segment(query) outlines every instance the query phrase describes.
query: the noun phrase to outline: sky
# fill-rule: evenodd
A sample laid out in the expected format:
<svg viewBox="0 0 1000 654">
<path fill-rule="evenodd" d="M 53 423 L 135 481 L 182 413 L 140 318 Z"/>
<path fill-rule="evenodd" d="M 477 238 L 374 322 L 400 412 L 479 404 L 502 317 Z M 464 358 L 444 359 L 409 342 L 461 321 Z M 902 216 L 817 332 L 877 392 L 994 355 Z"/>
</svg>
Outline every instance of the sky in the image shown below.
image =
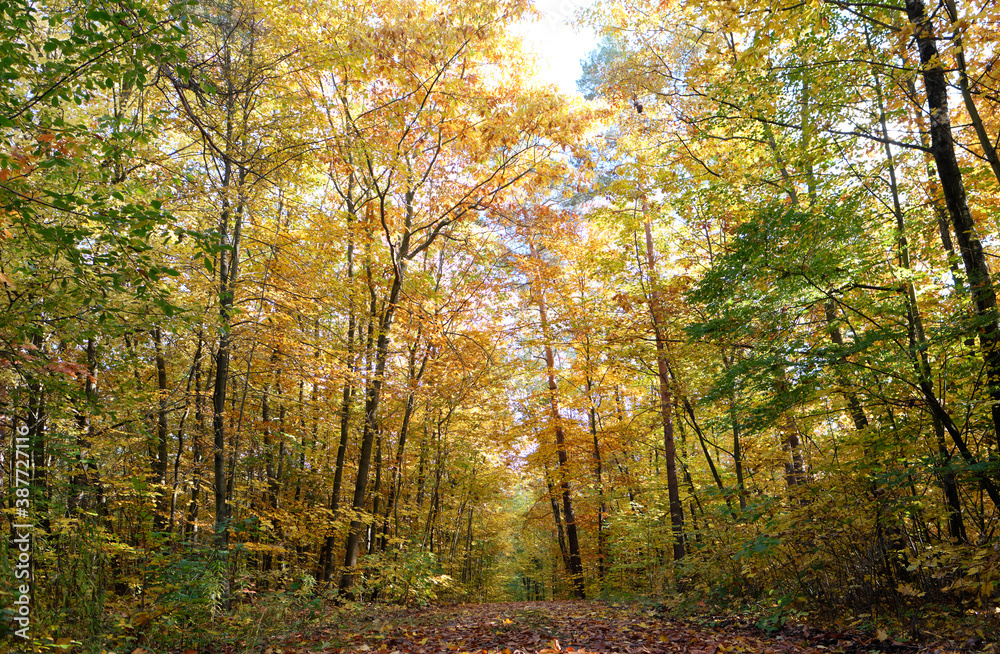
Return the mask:
<svg viewBox="0 0 1000 654">
<path fill-rule="evenodd" d="M 515 30 L 524 40 L 526 48 L 534 49 L 539 58 L 539 77 L 545 82 L 554 83 L 567 94 L 577 95 L 576 82 L 581 74 L 580 60 L 586 57 L 597 45 L 597 34 L 592 28 L 574 29 L 570 24 L 580 9 L 590 6 L 594 0 L 535 0 L 535 5 L 542 14 L 541 20 L 518 26 Z"/>
</svg>

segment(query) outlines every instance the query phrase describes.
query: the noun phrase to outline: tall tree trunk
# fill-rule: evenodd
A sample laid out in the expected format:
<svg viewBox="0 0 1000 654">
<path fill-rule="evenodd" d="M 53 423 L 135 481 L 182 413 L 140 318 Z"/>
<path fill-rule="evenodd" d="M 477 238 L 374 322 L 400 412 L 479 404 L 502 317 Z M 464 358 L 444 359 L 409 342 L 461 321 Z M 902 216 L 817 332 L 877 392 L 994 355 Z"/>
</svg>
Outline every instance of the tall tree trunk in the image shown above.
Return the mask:
<svg viewBox="0 0 1000 654">
<path fill-rule="evenodd" d="M 96 463 L 87 457 L 94 435 L 92 416 L 96 400 L 96 383 L 97 367 L 96 342 L 94 338 L 88 338 L 86 348 L 87 377 L 84 384 L 84 406 L 76 411 L 77 427 L 77 470 L 71 479 L 70 492 L 68 499 L 68 515 L 73 518 L 79 510 L 86 512 L 90 507 L 90 493 L 93 488 L 97 505 L 96 510 L 99 516 L 106 522 L 107 512 L 102 485 L 100 480 Z"/>
<path fill-rule="evenodd" d="M 955 33 L 953 37 L 954 46 L 952 50 L 955 57 L 958 74 L 959 87 L 964 103 L 984 156 L 990 167 L 998 183 L 1000 183 L 1000 160 L 993 142 L 986 131 L 984 122 L 975 104 L 968 74 L 965 56 L 965 48 L 961 34 L 961 27 L 957 26 L 959 19 L 957 6 L 954 0 L 945 0 L 944 4 L 947 10 L 950 21 L 955 27 Z"/>
<path fill-rule="evenodd" d="M 586 381 L 588 398 L 591 400 L 588 412 L 588 422 L 593 443 L 594 463 L 594 470 L 598 504 L 597 537 L 598 579 L 602 584 L 605 578 L 606 546 L 605 521 L 608 509 L 605 497 L 603 478 L 603 465 L 598 434 L 597 410 L 592 396 L 593 390 L 593 381 L 588 374 Z"/>
<path fill-rule="evenodd" d="M 168 460 L 168 401 L 167 374 L 162 342 L 162 333 L 158 325 L 153 330 L 156 369 L 157 373 L 157 405 L 156 456 L 153 462 L 154 487 L 156 495 L 156 503 L 154 513 L 154 531 L 162 531 L 166 523 L 167 515 L 167 489 L 166 491 Z"/>
<path fill-rule="evenodd" d="M 304 380 L 300 378 L 298 388 L 299 426 L 300 442 L 299 463 L 298 467 L 299 473 L 296 478 L 296 483 L 294 495 L 294 501 L 298 505 L 301 495 L 302 483 L 306 475 L 306 453 L 309 448 L 309 443 L 307 437 L 308 433 L 305 428 L 305 423 L 303 418 L 304 412 Z M 284 402 L 281 407 L 285 409 Z M 282 417 L 284 420 L 284 411 Z"/>
<path fill-rule="evenodd" d="M 261 401 L 261 419 L 264 441 L 264 471 L 266 482 L 264 493 L 266 503 L 274 514 L 277 507 L 277 495 L 278 487 L 274 462 L 274 446 L 272 434 L 270 397 L 272 380 L 268 379 L 262 390 Z M 262 555 L 262 571 L 271 571 L 273 564 L 273 553 L 269 550 Z M 274 349 L 268 365 L 272 369 L 276 368 L 278 361 L 277 349 Z M 278 436 L 283 439 L 283 434 Z"/>
<path fill-rule="evenodd" d="M 416 332 L 416 340 L 409 348 L 408 375 L 408 393 L 398 439 L 395 458 L 392 464 L 388 496 L 384 513 L 380 550 L 386 550 L 389 531 L 390 517 L 395 513 L 403 472 L 405 446 L 407 441 L 410 424 L 415 406 L 417 384 L 422 379 L 430 354 L 429 346 L 423 357 L 418 368 L 416 364 L 416 357 L 422 326 Z M 398 523 L 395 528 L 398 532 Z"/>
<path fill-rule="evenodd" d="M 923 154 L 926 170 L 926 181 L 929 201 L 935 216 L 942 245 L 951 273 L 954 286 L 960 297 L 966 298 L 966 290 L 959 262 L 960 258 L 955 252 L 953 241 L 950 234 L 949 213 L 943 199 L 935 168 L 933 155 L 930 151 L 929 132 L 923 112 L 920 106 L 916 84 L 913 78 L 907 77 L 906 86 L 911 102 L 918 104 L 913 114 L 917 124 L 921 144 L 926 150 Z M 976 344 L 974 338 L 965 338 L 966 347 L 973 348 Z M 882 135 L 887 133 L 886 125 L 882 124 Z M 969 305 L 969 311 L 975 310 Z M 880 112 L 884 115 L 884 107 Z M 904 59 L 904 65 L 908 63 Z"/>
<path fill-rule="evenodd" d="M 181 488 L 180 467 L 184 452 L 184 440 L 185 428 L 190 412 L 192 386 L 199 363 L 197 351 L 195 358 L 192 362 L 185 385 L 183 409 L 177 427 L 177 449 L 174 457 L 170 504 L 170 517 L 168 531 L 173 533 L 177 520 L 177 510 L 178 498 Z M 183 538 L 184 528 L 183 517 L 181 523 L 181 535 Z M 200 339 L 196 351 L 201 349 Z"/>
<path fill-rule="evenodd" d="M 677 420 L 677 424 L 680 437 L 680 454 L 679 461 L 681 465 L 684 482 L 689 490 L 690 498 L 688 511 L 691 518 L 691 531 L 696 534 L 694 537 L 696 541 L 701 541 L 701 536 L 697 518 L 696 507 L 704 519 L 705 513 L 693 483 L 693 479 L 690 473 L 690 469 L 686 462 L 688 460 L 686 432 L 682 415 L 678 411 Z M 732 512 L 732 508 L 730 504 L 730 512 Z"/>
<path fill-rule="evenodd" d="M 669 383 L 665 327 L 662 323 L 659 288 L 655 267 L 655 259 L 648 205 L 644 197 L 643 204 L 646 256 L 649 275 L 650 312 L 655 336 L 661 420 L 663 429 L 665 465 L 667 479 L 671 524 L 674 539 L 673 546 L 674 560 L 681 560 L 685 555 L 685 546 L 683 526 L 683 509 L 680 498 L 676 466 L 676 449 L 674 439 L 672 398 Z"/>
<path fill-rule="evenodd" d="M 434 552 L 434 532 L 436 523 L 440 510 L 440 493 L 442 476 L 447 457 L 447 450 L 444 433 L 441 428 L 446 419 L 439 419 L 436 428 L 436 443 L 437 453 L 434 477 L 434 484 L 431 494 L 430 505 L 421 546 L 421 550 L 426 546 L 430 552 Z"/>
<path fill-rule="evenodd" d="M 396 512 L 402 479 L 404 462 L 404 449 L 407 441 L 410 424 L 416 401 L 416 389 L 426 370 L 432 351 L 432 346 L 428 343 L 418 368 L 416 364 L 416 355 L 423 328 L 423 322 L 418 327 L 414 341 L 409 348 L 408 375 L 408 386 L 409 390 L 400 429 L 395 460 L 392 466 L 388 500 L 386 504 L 380 549 L 386 550 L 390 519 Z M 434 292 L 438 292 L 443 274 L 446 248 L 442 246 L 438 259 L 437 270 Z M 395 522 L 395 530 L 398 534 L 398 518 Z"/>
<path fill-rule="evenodd" d="M 379 533 L 380 527 L 378 520 L 380 512 L 380 503 L 382 492 L 383 434 L 380 428 L 376 432 L 375 455 L 375 476 L 374 483 L 371 494 L 372 496 L 372 509 L 371 511 L 372 519 L 368 526 L 367 531 L 368 536 L 367 543 L 368 554 L 373 554 L 377 546 L 378 542 L 377 534 Z"/>
<path fill-rule="evenodd" d="M 841 393 L 847 402 L 847 412 L 855 426 L 856 431 L 862 432 L 868 427 L 869 423 L 867 416 L 856 393 L 850 390 L 847 379 L 842 370 L 838 369 L 836 373 L 838 383 L 842 389 Z M 845 343 L 837 319 L 837 306 L 833 300 L 827 300 L 824 305 L 824 310 L 828 334 L 832 343 L 843 349 Z M 837 365 L 842 366 L 847 366 L 847 359 L 842 355 L 837 357 Z"/>
<path fill-rule="evenodd" d="M 949 214 L 965 267 L 976 314 L 980 318 L 979 337 L 991 402 L 991 414 L 995 436 L 1000 439 L 1000 329 L 998 325 L 996 297 L 986 256 L 976 231 L 975 223 L 969 208 L 962 175 L 957 161 L 950 121 L 947 78 L 937 47 L 933 23 L 927 13 L 923 0 L 906 0 L 906 12 L 914 29 L 920 55 L 922 73 L 930 118 L 931 147 Z"/>
<path fill-rule="evenodd" d="M 416 486 L 415 503 L 418 509 L 423 507 L 426 482 L 426 475 L 427 461 L 431 439 L 429 433 L 430 407 L 426 405 L 423 433 L 421 440 Z"/>
<path fill-rule="evenodd" d="M 698 438 L 701 449 L 705 457 L 714 481 L 718 489 L 722 493 L 730 513 L 735 520 L 737 515 L 732 505 L 730 496 L 726 491 L 722 478 L 708 449 L 708 442 L 697 420 L 693 407 L 687 397 L 678 391 L 684 411 L 687 415 L 694 430 Z M 677 382 L 672 369 L 668 367 L 671 377 Z M 679 424 L 683 424 L 681 421 L 683 417 L 678 417 Z"/>
<path fill-rule="evenodd" d="M 350 597 L 355 581 L 355 571 L 362 532 L 365 526 L 361 516 L 365 509 L 368 478 L 370 472 L 372 451 L 377 430 L 377 413 L 385 370 L 388 347 L 388 329 L 391 325 L 398 293 L 394 286 L 394 297 L 384 311 L 379 322 L 376 352 L 375 371 L 366 388 L 364 419 L 356 482 L 351 506 L 353 514 L 349 527 L 344 560 L 344 571 L 340 583 L 340 590 Z"/>
<path fill-rule="evenodd" d="M 238 278 L 243 213 L 242 186 L 245 171 L 241 169 L 238 175 L 238 180 L 240 199 L 235 207 L 231 206 L 228 194 L 231 190 L 232 174 L 232 164 L 227 160 L 224 165 L 222 210 L 220 222 L 220 242 L 225 248 L 219 253 L 219 342 L 216 354 L 213 394 L 213 422 L 215 521 L 216 546 L 227 551 L 229 538 L 228 529 L 230 515 L 229 511 L 227 478 L 225 465 L 226 441 L 225 402 L 227 395 L 232 343 L 232 317 L 234 309 L 235 284 Z M 228 233 L 232 221 L 232 238 Z"/>
<path fill-rule="evenodd" d="M 363 525 L 360 515 L 365 509 L 367 485 L 374 439 L 377 428 L 377 415 L 386 367 L 390 334 L 402 287 L 409 257 L 410 238 L 414 215 L 413 201 L 415 196 L 413 190 L 406 192 L 406 213 L 405 228 L 398 247 L 394 264 L 394 274 L 387 303 L 378 322 L 374 373 L 366 387 L 365 409 L 357 476 L 352 504 L 353 517 L 349 527 L 344 560 L 345 569 L 340 582 L 340 590 L 350 596 L 355 582 L 355 570 Z M 383 199 L 381 220 L 384 226 L 387 220 Z"/>
<path fill-rule="evenodd" d="M 549 470 L 548 465 L 544 463 L 544 469 L 545 481 L 550 504 L 557 535 L 557 542 L 565 569 L 569 570 L 571 566 L 569 555 L 566 544 L 564 524 L 561 516 L 561 512 L 559 506 L 559 496 L 554 487 Z"/>
<path fill-rule="evenodd" d="M 798 428 L 794 420 L 790 414 L 786 413 L 781 418 L 778 427 L 778 431 L 781 436 L 781 445 L 787 456 L 784 464 L 786 484 L 790 498 L 802 503 L 805 499 L 798 496 L 796 489 L 807 481 Z M 776 390 L 780 394 L 786 393 L 787 386 L 785 380 L 780 379 Z"/>
<path fill-rule="evenodd" d="M 880 79 L 877 72 L 872 71 L 879 113 L 879 122 L 884 143 L 884 150 L 888 167 L 893 213 L 896 225 L 900 267 L 908 271 L 912 270 L 904 213 L 902 207 L 896 174 L 895 159 L 891 148 Z M 913 282 L 909 276 L 905 282 L 904 297 L 907 309 L 908 331 L 912 359 L 921 383 L 931 383 L 932 372 L 927 351 L 927 340 Z M 957 542 L 964 542 L 966 538 L 956 480 L 953 472 L 946 469 L 941 476 L 944 493 L 949 509 L 949 528 L 952 539 Z M 947 467 L 950 457 L 945 444 L 944 427 L 941 420 L 932 409 L 930 411 L 942 465 Z M 856 425 L 861 423 L 855 418 Z"/>
<path fill-rule="evenodd" d="M 729 409 L 733 438 L 733 448 L 734 468 L 736 473 L 740 507 L 741 511 L 746 510 L 747 501 L 742 454 L 742 448 L 739 417 L 737 412 L 736 389 L 731 387 L 729 397 Z M 728 371 L 735 361 L 736 353 L 730 359 L 723 351 L 722 358 L 724 368 Z"/>
<path fill-rule="evenodd" d="M 535 275 L 535 298 L 538 305 L 545 350 L 546 372 L 549 394 L 549 409 L 556 442 L 559 477 L 569 554 L 568 571 L 575 596 L 581 599 L 585 598 L 585 587 L 577 526 L 569 480 L 569 467 L 565 441 L 565 435 L 559 408 L 553 348 L 548 319 L 543 280 L 541 270 L 542 262 L 533 241 L 529 241 L 531 257 L 537 268 Z"/>
<path fill-rule="evenodd" d="M 271 398 L 272 384 L 277 380 L 273 378 L 267 381 L 262 391 L 261 402 L 261 419 L 264 432 L 266 489 L 266 501 L 272 510 L 278 508 L 278 493 L 279 485 L 275 462 L 275 447 L 271 411 Z M 279 377 L 281 373 L 278 368 L 279 362 L 279 354 L 276 348 L 272 353 L 269 363 L 270 369 L 275 371 L 275 378 Z M 279 432 L 278 439 L 283 441 L 283 435 Z"/>
<path fill-rule="evenodd" d="M 188 508 L 187 525 L 193 538 L 199 532 L 197 523 L 199 511 L 199 503 L 203 472 L 202 465 L 205 450 L 206 420 L 205 393 L 202 387 L 202 374 L 201 369 L 205 345 L 203 329 L 199 329 L 198 336 L 198 345 L 195 356 L 195 373 L 194 377 L 195 393 L 195 432 L 192 457 L 193 476 L 190 503 Z M 209 371 L 205 378 L 212 378 L 215 357 L 210 355 Z"/>
<path fill-rule="evenodd" d="M 355 336 L 357 325 L 354 261 L 355 240 L 354 236 L 355 208 L 349 196 L 348 202 L 347 221 L 348 242 L 347 248 L 348 320 L 347 340 L 346 344 L 348 367 L 344 382 L 341 400 L 339 434 L 333 485 L 329 507 L 334 527 L 340 518 L 340 496 L 342 488 L 347 445 L 349 440 L 351 412 L 355 390 L 355 376 L 357 372 L 357 356 L 355 350 Z M 329 532 L 326 537 L 324 547 L 323 580 L 327 582 L 333 580 L 335 532 L 328 526 Z"/>
</svg>

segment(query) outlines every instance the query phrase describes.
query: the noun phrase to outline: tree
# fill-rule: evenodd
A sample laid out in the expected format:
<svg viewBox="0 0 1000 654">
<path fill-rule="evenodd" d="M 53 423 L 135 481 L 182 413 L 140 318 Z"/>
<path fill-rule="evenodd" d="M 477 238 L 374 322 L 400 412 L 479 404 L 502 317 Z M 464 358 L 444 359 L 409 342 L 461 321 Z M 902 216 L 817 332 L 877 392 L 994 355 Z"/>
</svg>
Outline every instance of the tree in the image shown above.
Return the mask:
<svg viewBox="0 0 1000 654">
<path fill-rule="evenodd" d="M 546 300 L 545 281 L 543 274 L 543 264 L 536 242 L 537 235 L 531 234 L 527 237 L 531 259 L 530 266 L 535 269 L 529 272 L 533 298 L 538 308 L 542 337 L 544 344 L 544 354 L 548 395 L 547 402 L 551 427 L 554 434 L 558 465 L 558 477 L 568 549 L 566 560 L 566 565 L 575 596 L 581 599 L 585 598 L 585 588 L 576 514 L 574 508 L 569 477 L 566 437 L 559 405 L 558 386 L 556 381 L 555 362 Z M 553 513 L 559 523 L 555 497 L 553 495 Z"/>
</svg>

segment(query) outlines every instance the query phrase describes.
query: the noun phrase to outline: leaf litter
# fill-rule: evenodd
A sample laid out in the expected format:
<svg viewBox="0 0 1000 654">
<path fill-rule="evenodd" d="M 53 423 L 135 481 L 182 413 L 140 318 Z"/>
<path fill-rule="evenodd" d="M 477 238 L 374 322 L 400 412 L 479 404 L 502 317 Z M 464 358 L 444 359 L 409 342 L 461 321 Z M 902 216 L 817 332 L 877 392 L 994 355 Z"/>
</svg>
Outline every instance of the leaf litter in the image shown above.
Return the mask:
<svg viewBox="0 0 1000 654">
<path fill-rule="evenodd" d="M 755 627 L 724 621 L 713 626 L 672 618 L 640 604 L 566 600 L 555 601 L 466 604 L 420 608 L 371 607 L 350 618 L 319 626 L 315 631 L 267 648 L 267 654 L 303 654 L 310 651 L 325 654 L 722 654 L 755 652 L 761 654 L 850 654 L 864 652 L 946 654 L 970 649 L 939 646 L 923 646 L 859 634 L 789 629 L 770 635 Z"/>
</svg>

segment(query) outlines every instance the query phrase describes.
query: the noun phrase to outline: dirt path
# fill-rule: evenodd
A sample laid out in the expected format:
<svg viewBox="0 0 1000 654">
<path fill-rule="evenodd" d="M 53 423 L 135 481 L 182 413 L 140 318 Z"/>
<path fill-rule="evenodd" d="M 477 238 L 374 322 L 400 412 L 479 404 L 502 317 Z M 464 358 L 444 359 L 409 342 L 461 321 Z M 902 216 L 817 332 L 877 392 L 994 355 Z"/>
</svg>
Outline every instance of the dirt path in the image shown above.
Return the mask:
<svg viewBox="0 0 1000 654">
<path fill-rule="evenodd" d="M 764 654 L 820 653 L 866 651 L 870 644 L 855 643 L 845 636 L 841 642 L 823 642 L 813 646 L 804 645 L 802 638 L 782 637 L 768 638 L 746 629 L 701 627 L 667 618 L 653 611 L 634 605 L 614 605 L 601 602 L 555 601 L 468 605 L 419 609 L 376 609 L 360 617 L 358 621 L 318 630 L 310 639 L 316 644 L 308 649 L 329 654 L 423 654 L 452 653 L 485 654 L 622 653 L 721 654 L 733 652 L 752 652 Z M 283 650 L 275 647 L 274 654 Z"/>
</svg>

